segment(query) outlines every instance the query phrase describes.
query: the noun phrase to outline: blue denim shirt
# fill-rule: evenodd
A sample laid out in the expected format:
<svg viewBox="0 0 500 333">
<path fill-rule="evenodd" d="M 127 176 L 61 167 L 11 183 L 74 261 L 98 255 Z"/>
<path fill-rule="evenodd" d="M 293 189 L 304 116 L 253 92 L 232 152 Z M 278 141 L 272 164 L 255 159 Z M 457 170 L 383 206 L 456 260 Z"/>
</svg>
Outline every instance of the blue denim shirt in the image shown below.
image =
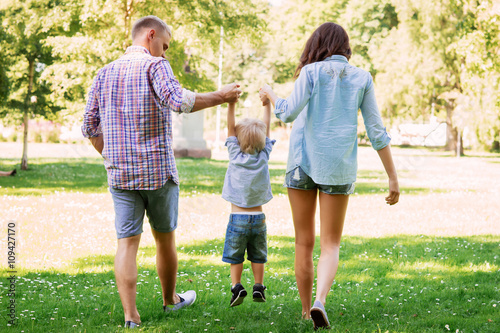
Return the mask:
<svg viewBox="0 0 500 333">
<path fill-rule="evenodd" d="M 293 171 L 298 165 L 316 184 L 333 185 L 351 184 L 356 181 L 357 165 L 357 138 L 358 110 L 361 110 L 368 136 L 372 145 L 375 150 L 380 150 L 389 144 L 390 138 L 383 126 L 376 101 L 372 77 L 368 72 L 349 64 L 346 57 L 338 55 L 334 55 L 322 61 L 306 65 L 302 69 L 296 81 L 292 94 L 286 99 L 279 98 L 276 102 L 275 115 L 284 122 L 291 122 L 295 120 L 291 133 L 287 172 Z"/>
<path fill-rule="evenodd" d="M 272 199 L 272 195 L 269 171 L 268 166 L 269 157 L 275 141 L 267 138 L 264 149 L 258 153 L 248 154 L 241 151 L 238 140 L 235 136 L 229 136 L 226 141 L 226 146 L 228 147 L 229 159 L 229 163 L 225 178 L 222 194 L 223 198 L 239 207 L 248 208 L 260 206 L 266 203 Z"/>
</svg>

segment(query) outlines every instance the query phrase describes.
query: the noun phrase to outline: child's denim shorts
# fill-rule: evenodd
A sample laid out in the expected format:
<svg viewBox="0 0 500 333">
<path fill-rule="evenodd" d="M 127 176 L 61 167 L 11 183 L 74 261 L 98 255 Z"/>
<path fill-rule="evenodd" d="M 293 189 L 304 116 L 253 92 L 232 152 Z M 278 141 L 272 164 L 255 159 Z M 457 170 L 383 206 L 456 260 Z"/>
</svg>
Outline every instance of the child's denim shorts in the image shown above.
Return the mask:
<svg viewBox="0 0 500 333">
<path fill-rule="evenodd" d="M 248 260 L 254 263 L 267 263 L 267 229 L 265 221 L 265 213 L 253 215 L 249 214 L 231 214 L 227 228 L 225 241 L 222 261 L 233 264 L 239 264 L 244 262 L 244 255 L 246 249 Z"/>
<path fill-rule="evenodd" d="M 354 193 L 355 184 L 333 185 L 326 185 L 316 184 L 298 165 L 296 168 L 287 173 L 286 173 L 284 185 L 283 186 L 288 188 L 304 190 L 310 190 L 317 189 L 322 192 L 328 194 L 338 194 L 349 195 Z"/>
</svg>

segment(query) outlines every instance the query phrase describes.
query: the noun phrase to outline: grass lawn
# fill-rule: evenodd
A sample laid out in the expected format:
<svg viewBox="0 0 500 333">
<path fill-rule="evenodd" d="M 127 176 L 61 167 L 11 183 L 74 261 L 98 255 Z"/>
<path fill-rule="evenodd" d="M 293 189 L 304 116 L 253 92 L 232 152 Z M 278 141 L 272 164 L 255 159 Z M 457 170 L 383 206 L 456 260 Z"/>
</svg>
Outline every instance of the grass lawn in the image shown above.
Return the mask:
<svg viewBox="0 0 500 333">
<path fill-rule="evenodd" d="M 343 236 L 339 269 L 326 306 L 333 332 L 500 332 L 500 236 L 493 226 L 487 231 L 495 234 L 467 236 L 406 235 L 371 237 Z M 312 323 L 300 319 L 300 302 L 294 276 L 294 237 L 268 235 L 269 261 L 266 267 L 267 303 L 253 303 L 249 296 L 241 306 L 229 309 L 230 289 L 229 265 L 221 262 L 223 239 L 190 240 L 179 243 L 178 293 L 192 288 L 199 294 L 193 307 L 168 315 L 162 312 L 161 288 L 155 269 L 155 253 L 153 247 L 140 247 L 138 256 L 139 272 L 137 301 L 145 332 L 313 332 Z M 8 326 L 9 283 L 5 262 L 0 267 L 0 332 L 123 332 L 123 312 L 115 284 L 113 269 L 113 255 L 91 255 L 83 257 L 79 254 L 58 268 L 36 269 L 16 267 L 16 326 Z M 43 253 L 48 243 L 63 252 L 68 241 L 64 234 L 46 232 L 42 230 L 59 230 L 61 221 L 76 230 L 76 219 L 67 212 L 72 209 L 81 213 L 92 194 L 107 192 L 106 173 L 100 158 L 30 158 L 30 170 L 19 171 L 19 159 L 4 159 L 0 160 L 0 170 L 18 169 L 16 177 L 0 177 L 0 206 L 14 218 L 23 210 L 39 209 L 27 221 L 19 220 L 25 238 L 20 237 L 20 254 L 27 253 L 29 249 Z M 500 159 L 496 156 L 486 161 L 475 157 L 459 159 L 434 155 L 421 157 L 406 149 L 396 156 L 398 164 L 409 167 L 400 169 L 402 199 L 407 200 L 404 212 L 412 205 L 418 208 L 410 217 L 398 215 L 395 222 L 417 225 L 423 234 L 432 224 L 457 231 L 457 214 L 464 215 L 468 224 L 486 227 L 497 218 L 498 187 L 493 181 Z M 181 180 L 181 195 L 194 206 L 200 197 L 209 200 L 211 196 L 203 194 L 221 193 L 227 162 L 207 159 L 179 159 L 177 163 Z M 359 211 L 352 214 L 351 223 L 358 216 L 368 216 L 361 226 L 377 232 L 377 223 L 385 222 L 369 215 L 383 214 L 382 210 L 368 210 L 359 203 L 371 204 L 388 185 L 384 171 L 369 165 L 359 171 L 352 207 L 358 202 Z M 269 165 L 274 196 L 285 193 L 282 186 L 285 164 L 274 162 Z M 37 222 L 37 217 L 48 214 L 46 206 L 54 200 L 61 200 L 65 215 L 57 206 L 55 217 L 44 221 L 50 228 Z M 247 262 L 242 281 L 249 291 L 253 284 L 251 272 Z M 77 202 L 65 202 L 67 192 L 83 192 L 69 196 L 82 198 Z M 111 236 L 101 241 L 110 248 L 115 241 Z M 218 210 L 214 219 L 207 219 L 207 223 L 220 223 Z M 45 239 L 53 237 L 52 241 L 34 244 L 38 237 Z M 316 262 L 319 255 L 319 239 L 314 253 Z M 112 211 L 104 211 L 105 218 L 112 219 Z M 88 227 L 82 219 L 77 225 Z M 284 205 L 276 214 L 283 214 Z"/>
<path fill-rule="evenodd" d="M 451 237 L 399 236 L 375 239 L 371 238 L 345 237 L 342 243 L 339 272 L 327 300 L 327 309 L 334 332 L 500 332 L 499 312 L 500 304 L 499 244 L 500 236 Z M 293 237 L 269 236 L 269 260 L 266 270 L 265 283 L 267 287 L 267 303 L 253 303 L 249 296 L 241 306 L 229 308 L 230 290 L 229 265 L 221 262 L 223 239 L 179 245 L 178 291 L 193 289 L 198 293 L 196 302 L 192 307 L 167 315 L 162 312 L 161 290 L 155 269 L 155 248 L 141 248 L 139 252 L 139 279 L 137 301 L 141 314 L 144 332 L 312 332 L 312 322 L 299 319 L 301 308 L 293 271 L 294 253 Z M 52 271 L 23 271 L 18 274 L 16 305 L 18 320 L 16 327 L 8 327 L 2 322 L 2 332 L 113 332 L 122 331 L 123 315 L 112 272 L 113 256 L 91 257 L 77 259 L 64 269 Z M 0 299 L 2 318 L 8 303 L 6 276 L 5 270 L 2 275 L 2 295 Z M 247 288 L 251 288 L 253 280 L 247 261 L 242 281 Z M 315 259 L 319 254 L 319 246 L 315 247 Z"/>
</svg>

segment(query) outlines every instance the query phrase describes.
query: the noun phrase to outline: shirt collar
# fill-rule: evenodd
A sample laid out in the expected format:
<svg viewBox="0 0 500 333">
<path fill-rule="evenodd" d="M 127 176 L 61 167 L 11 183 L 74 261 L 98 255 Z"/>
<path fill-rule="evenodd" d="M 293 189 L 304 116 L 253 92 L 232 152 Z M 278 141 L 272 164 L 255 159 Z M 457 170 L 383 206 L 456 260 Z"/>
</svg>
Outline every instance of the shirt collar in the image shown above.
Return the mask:
<svg viewBox="0 0 500 333">
<path fill-rule="evenodd" d="M 136 45 L 132 45 L 127 48 L 125 54 L 128 54 L 134 52 L 138 52 L 145 53 L 151 55 L 150 51 L 145 48 L 146 47 Z"/>
<path fill-rule="evenodd" d="M 348 59 L 344 56 L 340 55 L 333 55 L 331 56 L 326 58 L 325 60 L 329 61 L 330 60 L 344 62 L 348 63 Z"/>
</svg>

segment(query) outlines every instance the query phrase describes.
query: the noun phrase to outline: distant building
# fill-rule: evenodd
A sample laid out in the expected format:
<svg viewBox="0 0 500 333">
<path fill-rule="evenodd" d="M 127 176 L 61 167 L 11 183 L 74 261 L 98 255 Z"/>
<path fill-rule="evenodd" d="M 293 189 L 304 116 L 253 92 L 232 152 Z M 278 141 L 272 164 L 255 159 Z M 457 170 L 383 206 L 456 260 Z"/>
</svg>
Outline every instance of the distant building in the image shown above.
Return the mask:
<svg viewBox="0 0 500 333">
<path fill-rule="evenodd" d="M 413 124 L 415 123 L 402 124 L 390 130 L 390 134 L 392 138 L 391 143 L 393 145 L 425 146 L 428 147 L 442 147 L 446 145 L 447 124 L 445 122 L 441 122 L 435 117 L 431 117 L 430 122 L 425 124 Z"/>
</svg>

